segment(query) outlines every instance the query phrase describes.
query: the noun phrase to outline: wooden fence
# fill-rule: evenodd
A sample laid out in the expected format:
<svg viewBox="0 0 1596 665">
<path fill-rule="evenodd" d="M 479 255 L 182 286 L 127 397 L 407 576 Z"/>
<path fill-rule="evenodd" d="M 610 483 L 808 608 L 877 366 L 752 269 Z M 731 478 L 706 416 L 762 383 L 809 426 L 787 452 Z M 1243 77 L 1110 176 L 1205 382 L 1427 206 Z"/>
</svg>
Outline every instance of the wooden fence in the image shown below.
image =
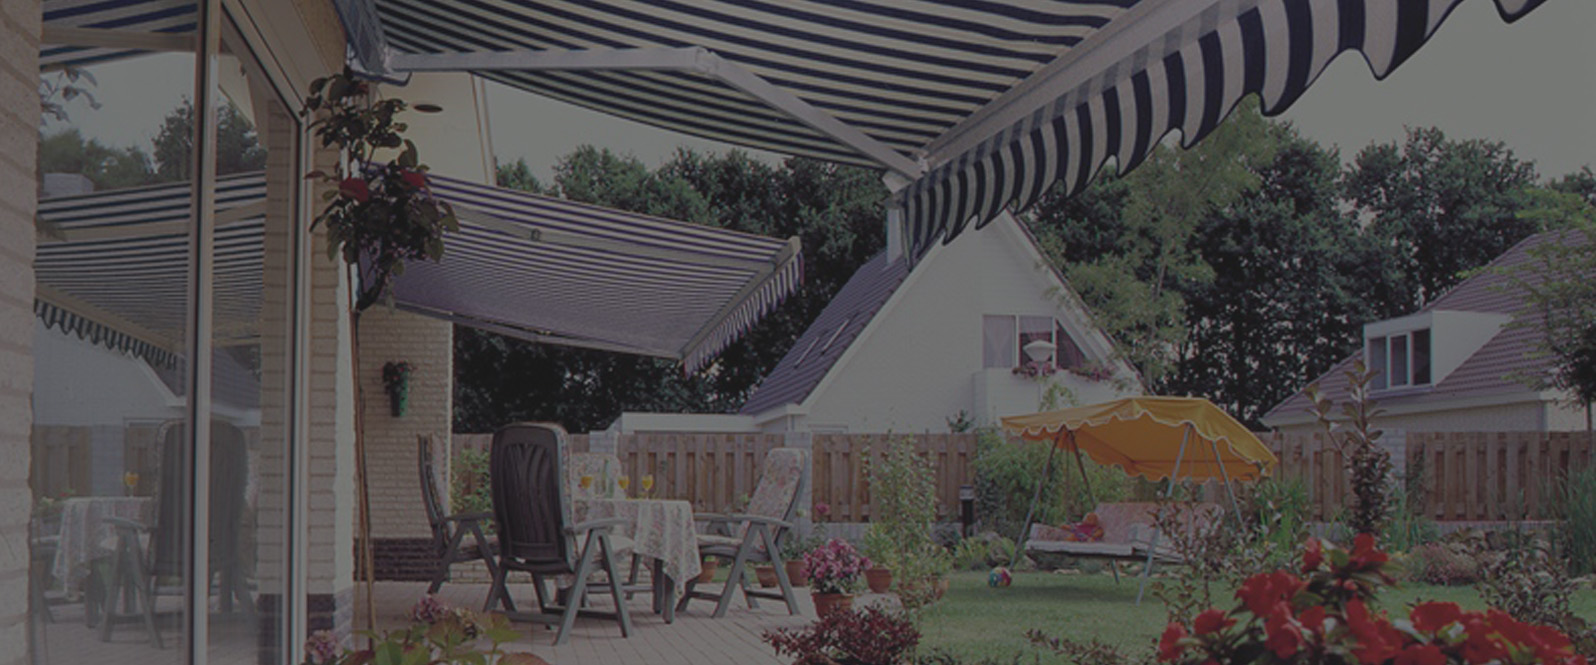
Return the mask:
<svg viewBox="0 0 1596 665">
<path fill-rule="evenodd" d="M 1587 469 L 1593 462 L 1593 449 L 1587 434 L 1583 432 L 1406 432 L 1405 443 L 1390 442 L 1402 456 L 1404 468 L 1422 472 L 1423 514 L 1438 521 L 1492 521 L 1522 519 L 1548 519 L 1555 516 L 1554 496 L 1567 474 Z M 1350 503 L 1349 482 L 1341 453 L 1320 434 L 1306 435 L 1263 435 L 1281 461 L 1275 475 L 1301 481 L 1309 492 L 1314 519 L 1329 520 Z"/>
<path fill-rule="evenodd" d="M 697 433 L 651 432 L 621 435 L 614 444 L 624 470 L 633 480 L 632 494 L 639 492 L 638 479 L 651 472 L 655 478 L 654 496 L 692 501 L 696 510 L 712 512 L 728 511 L 739 496 L 751 494 L 766 454 L 772 449 L 787 445 L 787 435 L 759 433 Z M 870 518 L 870 496 L 866 462 L 871 446 L 884 442 L 887 434 L 812 434 L 812 499 L 830 506 L 829 521 L 862 522 Z M 915 436 L 922 454 L 929 455 L 937 472 L 936 484 L 939 512 L 949 517 L 958 515 L 958 487 L 974 482 L 973 467 L 976 445 L 975 434 L 933 434 Z M 455 451 L 465 448 L 486 451 L 492 436 L 486 434 L 455 434 L 452 439 Z M 568 443 L 570 450 L 585 451 L 592 447 L 589 435 L 571 435 Z"/>
</svg>

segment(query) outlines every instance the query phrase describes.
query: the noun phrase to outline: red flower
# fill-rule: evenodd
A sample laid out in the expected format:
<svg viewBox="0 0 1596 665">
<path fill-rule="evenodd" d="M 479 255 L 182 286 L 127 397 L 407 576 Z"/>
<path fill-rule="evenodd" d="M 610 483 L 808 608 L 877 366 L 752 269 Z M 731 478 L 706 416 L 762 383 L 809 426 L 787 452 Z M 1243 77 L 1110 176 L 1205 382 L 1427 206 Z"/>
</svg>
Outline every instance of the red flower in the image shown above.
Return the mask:
<svg viewBox="0 0 1596 665">
<path fill-rule="evenodd" d="M 426 175 L 418 171 L 406 170 L 401 175 L 402 181 L 414 189 L 424 189 L 427 184 Z"/>
<path fill-rule="evenodd" d="M 1346 604 L 1346 618 L 1350 629 L 1360 646 L 1353 651 L 1363 665 L 1372 665 L 1385 662 L 1391 659 L 1402 642 L 1402 635 L 1383 617 L 1371 616 L 1361 599 L 1353 599 Z"/>
<path fill-rule="evenodd" d="M 355 200 L 361 203 L 367 202 L 370 197 L 370 191 L 368 185 L 363 179 L 356 177 L 349 177 L 340 182 L 339 191 L 341 195 Z"/>
<path fill-rule="evenodd" d="M 1195 635 L 1204 635 L 1220 631 L 1236 623 L 1234 619 L 1229 618 L 1224 611 L 1214 608 L 1205 611 L 1196 616 L 1193 623 L 1193 630 Z"/>
<path fill-rule="evenodd" d="M 1306 643 L 1301 627 L 1294 621 L 1287 603 L 1279 602 L 1269 614 L 1265 622 L 1266 647 L 1282 659 L 1290 658 L 1302 650 Z"/>
<path fill-rule="evenodd" d="M 1298 620 L 1305 630 L 1317 633 L 1322 632 L 1327 613 L 1323 606 L 1316 605 L 1308 608 L 1301 612 L 1298 616 Z"/>
<path fill-rule="evenodd" d="M 1415 629 L 1427 633 L 1434 633 L 1460 620 L 1463 615 L 1462 609 L 1458 604 L 1449 602 L 1426 602 L 1414 607 L 1409 615 Z"/>
<path fill-rule="evenodd" d="M 1358 534 L 1355 538 L 1350 561 L 1351 567 L 1357 570 L 1363 570 L 1374 569 L 1388 561 L 1388 555 L 1376 548 L 1373 534 L 1364 533 Z"/>
<path fill-rule="evenodd" d="M 1317 538 L 1308 538 L 1304 552 L 1302 562 L 1302 572 L 1307 573 L 1315 570 L 1320 567 L 1324 559 L 1321 541 Z"/>
<path fill-rule="evenodd" d="M 1181 656 L 1185 647 L 1179 644 L 1179 640 L 1186 636 L 1186 631 L 1181 624 L 1173 622 L 1168 625 L 1160 638 L 1158 646 L 1160 661 L 1173 662 Z"/>
<path fill-rule="evenodd" d="M 1393 665 L 1447 665 L 1447 658 L 1439 646 L 1431 645 L 1415 645 L 1410 646 L 1397 654 Z"/>
<path fill-rule="evenodd" d="M 1244 582 L 1237 590 L 1235 596 L 1242 601 L 1247 610 L 1258 616 L 1265 616 L 1277 603 L 1290 600 L 1302 586 L 1301 580 L 1287 572 L 1279 572 L 1255 575 Z"/>
</svg>

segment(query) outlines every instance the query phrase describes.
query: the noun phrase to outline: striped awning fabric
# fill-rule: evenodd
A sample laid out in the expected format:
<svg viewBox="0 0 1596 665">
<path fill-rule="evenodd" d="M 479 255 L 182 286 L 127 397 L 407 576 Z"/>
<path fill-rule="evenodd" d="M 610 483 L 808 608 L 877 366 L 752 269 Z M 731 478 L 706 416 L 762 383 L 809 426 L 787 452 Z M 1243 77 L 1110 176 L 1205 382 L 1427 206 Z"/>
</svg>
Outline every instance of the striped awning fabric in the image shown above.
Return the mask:
<svg viewBox="0 0 1596 665">
<path fill-rule="evenodd" d="M 462 216 L 462 232 L 449 235 L 442 263 L 413 262 L 394 285 L 396 307 L 540 341 L 681 359 L 690 371 L 700 367 L 800 285 L 803 270 L 796 240 L 781 240 L 677 222 L 433 176 L 434 191 Z M 105 345 L 169 365 L 179 350 L 185 326 L 189 185 L 173 184 L 41 200 L 39 215 L 48 237 L 41 238 L 36 255 L 38 295 L 34 311 L 45 323 Z M 217 187 L 216 330 L 231 339 L 247 340 L 257 336 L 262 294 L 264 176 L 256 173 L 221 178 Z"/>
<path fill-rule="evenodd" d="M 438 196 L 453 205 L 462 222 L 462 231 L 449 237 L 442 262 L 413 262 L 396 282 L 393 293 L 400 307 L 534 340 L 680 359 L 689 371 L 695 371 L 800 285 L 802 264 L 797 238 L 782 240 L 673 221 L 435 176 L 431 183 Z"/>
<path fill-rule="evenodd" d="M 1266 113 L 1279 114 L 1296 100 L 1336 56 L 1349 50 L 1361 53 L 1375 77 L 1385 77 L 1427 41 L 1461 0 L 1024 0 L 954 3 L 938 0 L 725 0 L 686 3 L 666 0 L 334 0 L 350 34 L 356 62 L 379 76 L 398 76 L 411 71 L 468 71 L 528 91 L 642 122 L 730 143 L 886 170 L 900 197 L 912 244 L 919 251 L 993 218 L 1002 208 L 1025 209 L 1057 182 L 1077 191 L 1112 157 L 1124 172 L 1140 163 L 1165 135 L 1177 130 L 1188 147 L 1211 131 L 1244 95 L 1257 94 Z M 46 0 L 47 23 L 91 24 L 102 9 L 128 21 L 178 10 L 185 0 Z M 1515 21 L 1544 0 L 1493 0 L 1502 18 Z M 150 29 L 182 30 L 152 22 Z"/>
<path fill-rule="evenodd" d="M 197 13 L 195 0 L 42 0 L 43 21 L 46 28 L 83 28 L 128 33 L 189 34 L 196 30 Z M 40 48 L 40 68 L 56 68 L 64 66 L 83 66 L 142 53 L 139 49 L 45 43 Z"/>
<path fill-rule="evenodd" d="M 61 239 L 41 237 L 36 249 L 35 272 L 38 288 L 35 311 L 43 322 L 104 345 L 150 359 L 154 364 L 169 365 L 181 349 L 187 319 L 188 237 L 191 189 L 187 182 L 40 200 L 38 215 L 47 232 Z M 258 173 L 220 177 L 217 186 L 218 219 L 215 266 L 215 324 L 218 334 L 233 340 L 255 337 L 261 302 L 263 218 L 259 211 L 265 197 L 265 178 Z"/>
<path fill-rule="evenodd" d="M 1362 52 L 1375 76 L 1383 78 L 1428 40 L 1460 0 L 1018 0 L 1009 2 L 951 3 L 935 0 L 624 2 L 575 0 L 339 0 L 345 17 L 375 12 L 391 52 L 361 61 L 386 61 L 396 70 L 444 69 L 453 64 L 509 85 L 642 122 L 742 145 L 886 169 L 897 174 L 912 244 L 921 251 L 937 239 L 950 240 L 971 224 L 985 224 L 1006 206 L 1023 210 L 1056 182 L 1078 191 L 1111 156 L 1125 172 L 1139 163 L 1165 134 L 1178 130 L 1186 146 L 1206 136 L 1244 95 L 1258 94 L 1266 113 L 1279 114 L 1295 101 L 1334 57 L 1350 49 Z M 1543 0 L 1495 0 L 1501 16 L 1512 21 Z M 693 56 L 672 64 L 663 55 L 688 48 Z"/>
</svg>

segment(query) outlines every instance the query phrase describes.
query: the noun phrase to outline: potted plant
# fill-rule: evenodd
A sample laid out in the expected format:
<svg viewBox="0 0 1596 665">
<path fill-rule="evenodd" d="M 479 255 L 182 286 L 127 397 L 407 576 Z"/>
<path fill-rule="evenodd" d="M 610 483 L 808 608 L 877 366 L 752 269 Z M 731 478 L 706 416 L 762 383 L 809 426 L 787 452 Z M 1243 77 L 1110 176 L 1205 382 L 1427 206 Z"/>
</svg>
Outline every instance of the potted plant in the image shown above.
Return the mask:
<svg viewBox="0 0 1596 665">
<path fill-rule="evenodd" d="M 893 570 L 890 562 L 893 556 L 892 542 L 885 529 L 874 523 L 867 530 L 861 542 L 861 552 L 874 563 L 865 573 L 866 583 L 872 593 L 884 593 L 890 588 L 893 580 Z"/>
<path fill-rule="evenodd" d="M 383 370 L 383 382 L 385 391 L 390 398 L 391 412 L 394 417 L 403 416 L 407 407 L 409 378 L 414 369 L 413 365 L 405 361 L 392 361 L 385 364 Z"/>
<path fill-rule="evenodd" d="M 863 556 L 847 540 L 833 539 L 804 555 L 803 561 L 812 591 L 812 596 L 818 616 L 823 616 L 835 609 L 851 609 L 853 595 L 857 590 L 863 574 L 871 565 L 869 559 Z"/>
</svg>

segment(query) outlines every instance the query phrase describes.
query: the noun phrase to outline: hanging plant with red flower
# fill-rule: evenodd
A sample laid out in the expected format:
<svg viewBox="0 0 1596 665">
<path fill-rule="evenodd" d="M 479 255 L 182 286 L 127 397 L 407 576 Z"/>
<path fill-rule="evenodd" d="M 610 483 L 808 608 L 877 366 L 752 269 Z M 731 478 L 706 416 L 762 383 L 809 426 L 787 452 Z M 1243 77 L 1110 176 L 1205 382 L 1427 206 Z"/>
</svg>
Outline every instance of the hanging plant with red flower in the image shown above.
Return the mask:
<svg viewBox="0 0 1596 665">
<path fill-rule="evenodd" d="M 402 136 L 408 127 L 396 117 L 408 107 L 401 99 L 378 98 L 370 84 L 357 79 L 347 67 L 344 72 L 312 81 L 303 113 L 324 147 L 337 146 L 341 153 L 338 167 L 333 172 L 313 171 L 306 176 L 335 186 L 323 194 L 326 205 L 311 226 L 326 225 L 328 258 L 342 257 L 347 264 L 358 267 L 360 279 L 356 310 L 364 310 L 389 291 L 393 278 L 403 273 L 405 261 L 420 259 L 439 260 L 444 252 L 444 234 L 460 228 L 452 208 L 434 195 L 415 144 Z"/>
<path fill-rule="evenodd" d="M 1586 665 L 1586 658 L 1576 653 L 1570 639 L 1555 628 L 1518 621 L 1500 610 L 1466 611 L 1453 602 L 1424 602 L 1411 607 L 1405 619 L 1369 609 L 1380 587 L 1391 584 L 1386 554 L 1375 547 L 1373 536 L 1360 533 L 1350 551 L 1310 539 L 1299 575 L 1284 571 L 1255 575 L 1236 590 L 1237 605 L 1228 611 L 1216 608 L 1199 613 L 1189 625 L 1177 622 L 1168 625 L 1158 643 L 1158 660 L 1185 665 L 1220 663 L 1376 665 L 1521 664 Z"/>
</svg>

